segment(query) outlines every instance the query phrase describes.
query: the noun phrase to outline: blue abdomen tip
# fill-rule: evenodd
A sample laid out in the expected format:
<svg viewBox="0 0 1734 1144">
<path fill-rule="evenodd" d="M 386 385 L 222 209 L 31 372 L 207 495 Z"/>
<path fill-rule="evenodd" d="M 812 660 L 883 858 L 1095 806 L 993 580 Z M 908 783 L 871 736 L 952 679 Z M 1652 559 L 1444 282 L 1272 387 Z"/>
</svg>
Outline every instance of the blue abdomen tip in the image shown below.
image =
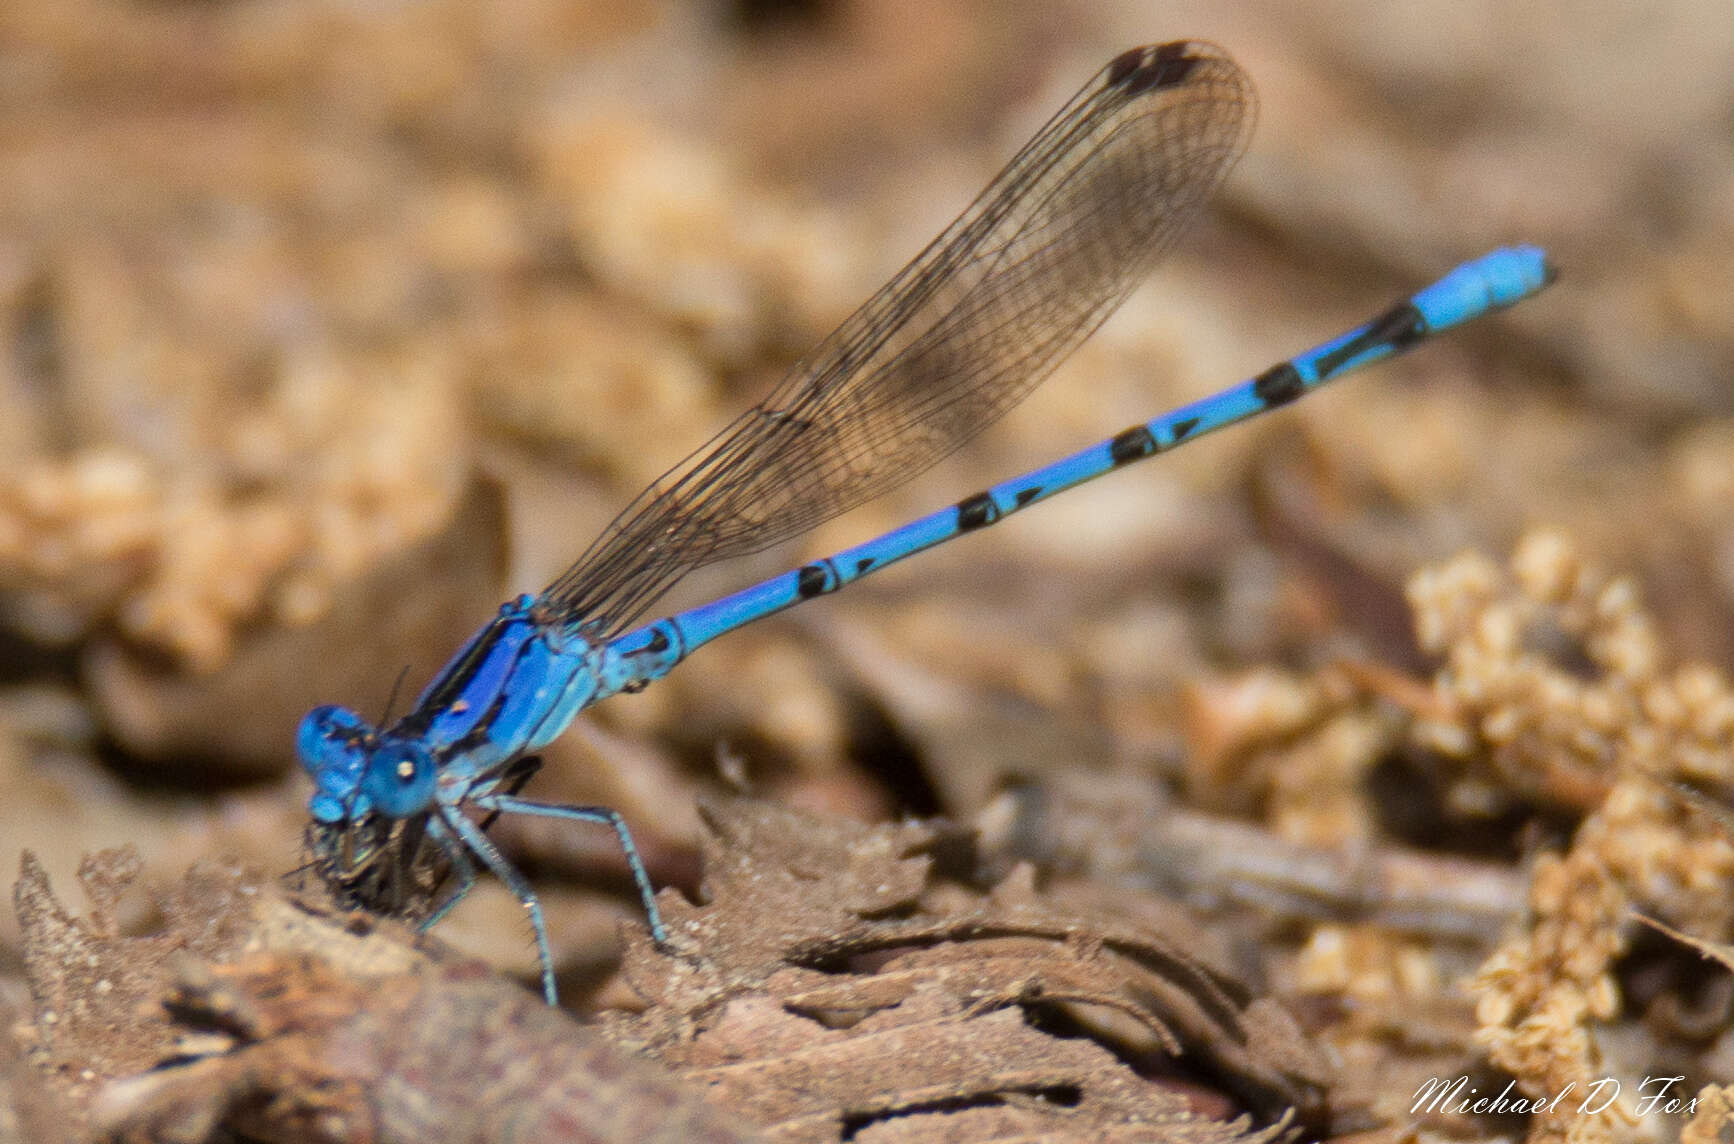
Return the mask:
<svg viewBox="0 0 1734 1144">
<path fill-rule="evenodd" d="M 1429 330 L 1437 332 L 1512 305 L 1540 291 L 1553 281 L 1555 272 L 1542 248 L 1524 245 L 1497 249 L 1458 267 L 1443 278 L 1414 296 L 1413 303 L 1421 313 Z"/>
</svg>

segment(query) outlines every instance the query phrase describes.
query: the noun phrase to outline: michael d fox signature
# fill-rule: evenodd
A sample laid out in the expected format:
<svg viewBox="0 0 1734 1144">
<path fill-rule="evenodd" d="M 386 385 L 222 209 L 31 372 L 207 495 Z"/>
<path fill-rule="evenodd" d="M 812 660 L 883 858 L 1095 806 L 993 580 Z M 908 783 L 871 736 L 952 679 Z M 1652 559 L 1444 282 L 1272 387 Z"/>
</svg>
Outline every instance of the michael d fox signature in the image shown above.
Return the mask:
<svg viewBox="0 0 1734 1144">
<path fill-rule="evenodd" d="M 1553 1113 L 1564 1110 L 1592 1116 L 1612 1106 L 1622 1093 L 1622 1082 L 1609 1076 L 1584 1086 L 1572 1083 L 1552 1095 L 1531 1097 L 1516 1091 L 1516 1081 L 1508 1082 L 1497 1095 L 1480 1095 L 1466 1075 L 1453 1079 L 1433 1077 L 1420 1086 L 1411 1107 L 1411 1114 L 1434 1113 L 1482 1115 L 1507 1113 L 1526 1114 Z M 1685 1077 L 1646 1077 L 1636 1087 L 1635 1113 L 1641 1117 L 1653 1112 L 1685 1116 L 1694 1114 L 1698 1098 L 1680 1095 L 1676 1088 Z"/>
</svg>

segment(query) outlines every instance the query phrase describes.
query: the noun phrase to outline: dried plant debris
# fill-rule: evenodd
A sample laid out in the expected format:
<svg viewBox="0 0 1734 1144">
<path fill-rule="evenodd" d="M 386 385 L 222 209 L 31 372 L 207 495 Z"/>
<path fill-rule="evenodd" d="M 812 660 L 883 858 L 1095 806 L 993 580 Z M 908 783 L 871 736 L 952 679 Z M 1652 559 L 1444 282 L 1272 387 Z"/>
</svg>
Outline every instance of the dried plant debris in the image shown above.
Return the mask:
<svg viewBox="0 0 1734 1144">
<path fill-rule="evenodd" d="M 1420 642 L 1446 661 L 1436 680 L 1434 717 L 1418 728 L 1436 748 L 1454 756 L 1490 760 L 1502 784 L 1546 804 L 1584 810 L 1601 806 L 1613 785 L 1633 776 L 1708 784 L 1734 784 L 1734 694 L 1718 671 L 1701 664 L 1671 665 L 1656 625 L 1642 605 L 1637 585 L 1629 578 L 1609 576 L 1580 559 L 1566 536 L 1541 530 L 1522 540 L 1505 572 L 1484 557 L 1471 553 L 1417 575 L 1408 588 Z"/>
<path fill-rule="evenodd" d="M 18 1044 L 54 1097 L 84 1111 L 83 1133 L 114 1141 L 747 1140 L 731 1117 L 777 1140 L 1267 1141 L 1324 1121 L 1330 1075 L 1291 1017 L 1241 982 L 1222 946 L 1161 900 L 1092 894 L 1041 895 L 1023 866 L 985 895 L 936 874 L 936 854 L 957 840 L 926 824 L 870 826 L 811 819 L 746 801 L 709 806 L 704 905 L 663 895 L 676 952 L 661 951 L 635 931 L 625 971 L 646 1007 L 587 1028 L 492 974 L 393 923 L 314 913 L 239 869 L 201 868 L 137 909 L 137 859 L 126 851 L 100 854 L 81 871 L 92 914 L 76 919 L 57 901 L 39 864 L 27 856 L 16 892 L 35 1011 Z"/>
<path fill-rule="evenodd" d="M 1565 537 L 1544 531 L 1521 543 L 1506 573 L 1479 556 L 1466 556 L 1416 578 L 1410 589 L 1423 643 L 1446 658 L 1436 683 L 1442 715 L 1420 730 L 1435 744 L 1470 762 L 1489 762 L 1498 782 L 1531 798 L 1587 808 L 1565 852 L 1538 856 L 1531 871 L 1527 919 L 1493 954 L 1474 978 L 1482 1047 L 1532 1097 L 1585 1088 L 1622 1065 L 1597 1038 L 1598 1027 L 1615 1019 L 1625 1002 L 1616 973 L 1618 959 L 1630 948 L 1628 921 L 1636 908 L 1707 940 L 1728 936 L 1734 924 L 1734 843 L 1716 818 L 1693 811 L 1675 794 L 1678 784 L 1726 786 L 1734 776 L 1734 693 L 1718 672 L 1701 665 L 1672 666 L 1631 581 L 1606 576 L 1580 560 Z M 1536 1118 L 1530 1140 L 1608 1141 L 1639 1116 L 1629 1096 L 1598 1116 L 1579 1115 L 1569 1107 Z"/>
<path fill-rule="evenodd" d="M 26 1051 L 26 1032 L 29 1028 L 25 1007 L 0 1003 L 0 1141 L 33 1144 L 69 1144 L 79 1138 L 75 1133 L 80 1121 L 60 1092 L 43 1082 L 40 1072 Z"/>
<path fill-rule="evenodd" d="M 1367 923 L 1390 932 L 1479 947 L 1522 911 L 1525 880 L 1507 865 L 1387 844 L 1326 846 L 1292 841 L 1279 830 L 1186 808 L 1144 777 L 1073 770 L 1009 785 L 974 819 L 988 868 L 1003 868 L 1016 859 L 1031 861 L 1051 876 L 1166 895 L 1199 910 L 1276 924 Z"/>
<path fill-rule="evenodd" d="M 916 824 L 869 827 L 806 818 L 761 804 L 708 805 L 702 906 L 664 895 L 664 918 L 684 955 L 667 957 L 640 934 L 627 952 L 627 977 L 649 1005 L 642 1014 L 613 1016 L 605 1027 L 704 1086 L 718 1102 L 758 1124 L 773 1140 L 999 1139 L 1210 1141 L 1268 1137 L 1298 1117 L 1317 1122 L 1323 1113 L 1328 1073 L 1287 1014 L 1193 951 L 1183 922 L 1164 928 L 1122 903 L 1044 901 L 1022 868 L 985 896 L 935 878 L 933 853 L 942 839 L 933 827 Z"/>
<path fill-rule="evenodd" d="M 692 1090 L 647 1062 L 633 1058 L 518 987 L 490 977 L 479 965 L 358 983 L 314 956 L 261 955 L 219 972 L 186 971 L 167 1000 L 181 1027 L 206 1030 L 217 1046 L 196 1060 L 109 1086 L 94 1113 L 111 1140 L 205 1139 L 218 1122 L 250 1139 L 291 1142 L 485 1142 L 511 1139 L 562 1144 L 663 1141 L 673 1144 L 732 1144 L 753 1138 Z"/>
<path fill-rule="evenodd" d="M 552 1142 L 743 1141 L 753 1137 L 660 1068 L 632 1057 L 518 987 L 494 978 L 478 963 L 455 962 L 435 945 L 426 954 L 409 950 L 402 927 L 342 926 L 285 902 L 273 886 L 232 870 L 196 870 L 157 901 L 158 927 L 149 935 L 125 936 L 116 921 L 116 903 L 136 872 L 136 858 L 114 851 L 89 862 L 82 881 L 95 906 L 89 920 L 75 919 L 55 900 L 40 866 L 28 858 L 16 892 L 37 1012 L 24 1037 L 34 1067 L 69 1106 L 88 1110 L 84 1136 L 127 1142 L 248 1140 L 297 1142 L 544 1141 Z"/>
<path fill-rule="evenodd" d="M 1734 688 L 1713 668 L 1674 661 L 1632 583 L 1589 566 L 1560 533 L 1540 531 L 1523 540 L 1506 568 L 1472 554 L 1416 575 L 1409 589 L 1422 648 L 1442 661 L 1431 681 L 1375 663 L 1340 663 L 1309 674 L 1262 670 L 1192 688 L 1185 804 L 1172 802 L 1141 778 L 1051 775 L 1005 792 L 978 817 L 986 854 L 998 869 L 1024 856 L 1059 878 L 1170 894 L 1266 937 L 1273 977 L 1343 1064 L 1332 1098 L 1336 1108 L 1366 1108 L 1376 1121 L 1463 1136 L 1512 1131 L 1512 1125 L 1438 1108 L 1416 1117 L 1414 1096 L 1429 1079 L 1465 1077 L 1484 1094 L 1513 1082 L 1524 1097 L 1549 1097 L 1619 1080 L 1625 1097 L 1600 1117 L 1579 1114 L 1582 1100 L 1561 1100 L 1554 1115 L 1534 1117 L 1531 1139 L 1596 1141 L 1679 1132 L 1682 1116 L 1644 1098 L 1644 1077 L 1682 1074 L 1677 1096 L 1729 1075 L 1734 977 L 1634 928 L 1633 919 L 1651 914 L 1697 949 L 1727 949 L 1734 921 Z M 1517 864 L 1487 846 L 1526 821 L 1538 856 Z M 1424 780 L 1381 794 L 1373 778 L 1386 759 Z M 1409 816 L 1430 849 L 1412 849 L 1393 836 L 1389 824 Z M 1243 816 L 1202 815 L 1199 805 Z"/>
<path fill-rule="evenodd" d="M 121 922 L 129 891 L 142 866 L 135 850 L 105 851 L 83 862 L 78 876 L 92 909 L 87 919 L 76 918 L 53 896 L 45 870 L 30 851 L 24 854 L 13 900 L 24 939 L 25 968 L 36 1011 L 35 1033 L 44 1056 L 67 1081 L 84 1082 L 144 1070 L 177 1051 L 172 1030 L 160 1019 L 139 1017 L 155 1005 L 171 959 L 183 955 L 221 961 L 239 954 L 253 930 L 252 900 L 259 886 L 237 871 L 201 865 L 150 905 L 158 923 L 154 932 L 128 937 Z"/>
<path fill-rule="evenodd" d="M 1726 1144 L 1734 1135 L 1734 1084 L 1705 1086 L 1698 1094 L 1696 1111 L 1692 1118 L 1682 1129 L 1679 1144 Z"/>
</svg>

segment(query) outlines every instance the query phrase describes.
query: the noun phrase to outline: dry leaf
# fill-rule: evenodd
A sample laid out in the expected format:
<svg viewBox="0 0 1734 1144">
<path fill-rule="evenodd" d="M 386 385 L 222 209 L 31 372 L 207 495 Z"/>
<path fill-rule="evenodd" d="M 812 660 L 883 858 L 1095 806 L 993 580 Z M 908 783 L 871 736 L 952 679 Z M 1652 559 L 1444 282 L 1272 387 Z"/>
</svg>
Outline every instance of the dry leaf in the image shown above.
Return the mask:
<svg viewBox="0 0 1734 1144">
<path fill-rule="evenodd" d="M 668 958 L 641 935 L 628 951 L 627 975 L 650 1007 L 607 1025 L 622 1041 L 644 1047 L 778 1140 L 985 1139 L 999 1135 L 1064 1140 L 1230 1141 L 1277 1134 L 1293 1115 L 1320 1115 L 1327 1073 L 1289 1015 L 1187 950 L 1183 930 L 1166 932 L 1097 903 L 1055 903 L 1037 893 L 1026 867 L 984 896 L 934 878 L 935 828 L 912 824 L 873 827 L 811 819 L 761 804 L 735 802 L 704 807 L 709 827 L 702 906 L 663 897 L 664 917 L 682 955 Z"/>
</svg>

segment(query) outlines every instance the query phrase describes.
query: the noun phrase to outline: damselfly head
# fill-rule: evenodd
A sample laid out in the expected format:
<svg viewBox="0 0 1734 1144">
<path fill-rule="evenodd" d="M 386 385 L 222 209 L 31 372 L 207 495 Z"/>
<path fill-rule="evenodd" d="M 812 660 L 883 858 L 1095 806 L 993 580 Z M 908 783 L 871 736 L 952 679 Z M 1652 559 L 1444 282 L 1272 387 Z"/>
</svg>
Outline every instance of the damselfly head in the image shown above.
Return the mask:
<svg viewBox="0 0 1734 1144">
<path fill-rule="evenodd" d="M 316 785 L 309 805 L 314 821 L 333 824 L 354 823 L 373 812 L 395 820 L 426 810 L 432 804 L 438 768 L 429 750 L 417 740 L 380 733 L 353 711 L 337 706 L 324 706 L 307 713 L 298 729 L 297 748 L 300 761 Z"/>
<path fill-rule="evenodd" d="M 311 711 L 302 721 L 296 742 L 301 763 L 314 782 L 306 841 L 310 856 L 308 867 L 319 875 L 339 905 L 395 916 L 424 917 L 449 869 L 439 846 L 429 844 L 424 813 L 434 802 L 437 769 L 431 754 L 421 744 L 381 733 L 351 710 L 328 705 Z"/>
<path fill-rule="evenodd" d="M 355 805 L 364 773 L 378 736 L 369 724 L 353 711 L 338 706 L 322 706 L 312 710 L 302 719 L 297 734 L 297 753 L 301 763 L 315 784 L 315 791 L 310 801 L 310 809 L 316 822 L 339 823 L 366 813 L 367 807 Z"/>
</svg>

